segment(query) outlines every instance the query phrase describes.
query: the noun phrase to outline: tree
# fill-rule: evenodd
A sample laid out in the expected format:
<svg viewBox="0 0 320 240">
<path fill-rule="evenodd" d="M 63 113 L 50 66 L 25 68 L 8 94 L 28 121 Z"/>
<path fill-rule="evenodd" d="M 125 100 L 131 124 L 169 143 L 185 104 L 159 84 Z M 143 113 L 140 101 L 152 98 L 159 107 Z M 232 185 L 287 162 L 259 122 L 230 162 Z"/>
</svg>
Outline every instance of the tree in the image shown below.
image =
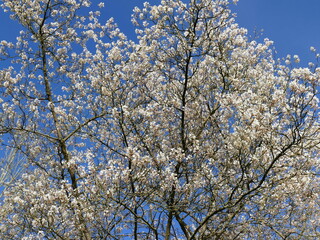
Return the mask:
<svg viewBox="0 0 320 240">
<path fill-rule="evenodd" d="M 2 0 L 2 6 L 23 28 L 16 43 L 1 42 L 1 57 L 12 63 L 0 71 L 1 101 L 1 117 L 0 128 L 4 141 L 25 156 L 30 166 L 14 185 L 6 190 L 0 211 L 0 239 L 225 239 L 319 239 L 319 206 L 319 68 L 315 66 L 308 68 L 292 67 L 274 59 L 270 40 L 266 39 L 261 43 L 248 39 L 246 30 L 237 25 L 228 7 L 230 3 L 226 0 L 192 0 L 187 4 L 178 0 L 163 0 L 158 7 L 145 3 L 143 9 L 134 8 L 133 22 L 136 26 L 137 41 L 128 40 L 111 19 L 104 24 L 99 22 L 99 13 L 84 10 L 91 4 L 86 0 Z"/>
<path fill-rule="evenodd" d="M 1 191 L 0 196 L 2 196 L 2 192 L 9 186 L 13 185 L 21 175 L 25 167 L 24 165 L 26 164 L 25 159 L 17 154 L 17 150 L 16 149 L 6 150 L 5 156 L 1 159 L 0 164 L 0 187 Z"/>
</svg>

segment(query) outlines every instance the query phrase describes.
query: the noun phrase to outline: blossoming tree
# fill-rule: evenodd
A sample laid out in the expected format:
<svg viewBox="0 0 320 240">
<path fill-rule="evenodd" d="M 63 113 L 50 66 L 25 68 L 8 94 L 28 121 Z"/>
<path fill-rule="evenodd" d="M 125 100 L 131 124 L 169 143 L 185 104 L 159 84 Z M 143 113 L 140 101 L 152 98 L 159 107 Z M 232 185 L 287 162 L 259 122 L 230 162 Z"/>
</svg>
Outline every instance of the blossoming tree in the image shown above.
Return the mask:
<svg viewBox="0 0 320 240">
<path fill-rule="evenodd" d="M 228 7 L 231 3 L 226 0 L 192 0 L 188 3 L 177 0 L 162 0 L 160 5 L 155 6 L 145 3 L 143 9 L 135 8 L 132 20 L 136 27 L 137 41 L 129 40 L 110 18 L 105 24 L 99 21 L 99 12 L 86 11 L 90 5 L 89 0 L 2 0 L 2 6 L 23 28 L 15 43 L 1 41 L 0 58 L 8 63 L 0 70 L 0 129 L 4 141 L 25 156 L 30 166 L 16 183 L 5 191 L 0 210 L 0 239 L 9 239 L 249 239 L 316 239 L 320 238 L 319 175 L 319 123 L 318 98 L 320 69 L 316 65 L 309 68 L 295 68 L 279 61 L 273 59 L 270 39 L 260 43 L 248 39 L 246 30 L 237 25 Z"/>
<path fill-rule="evenodd" d="M 24 171 L 25 167 L 24 165 L 26 164 L 24 157 L 18 155 L 17 153 L 18 149 L 12 148 L 14 149 L 6 149 L 6 153 L 4 155 L 0 160 L 0 197 L 2 196 L 3 190 L 15 183 Z"/>
</svg>

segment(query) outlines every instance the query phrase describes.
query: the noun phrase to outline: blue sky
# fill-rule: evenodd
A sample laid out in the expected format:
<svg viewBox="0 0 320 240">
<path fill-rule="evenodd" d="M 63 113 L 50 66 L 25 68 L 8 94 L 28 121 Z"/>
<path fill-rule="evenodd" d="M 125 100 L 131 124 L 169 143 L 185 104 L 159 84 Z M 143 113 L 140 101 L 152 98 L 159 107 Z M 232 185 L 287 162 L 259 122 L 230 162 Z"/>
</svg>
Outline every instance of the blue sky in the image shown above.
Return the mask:
<svg viewBox="0 0 320 240">
<path fill-rule="evenodd" d="M 279 57 L 283 57 L 287 54 L 297 54 L 301 57 L 301 62 L 305 64 L 309 61 L 314 61 L 314 55 L 309 52 L 310 46 L 313 46 L 320 51 L 320 0 L 240 0 L 237 6 L 234 8 L 238 15 L 237 22 L 242 26 L 249 29 L 252 34 L 255 29 L 259 30 L 264 29 L 262 37 L 267 37 L 274 41 Z"/>
<path fill-rule="evenodd" d="M 301 61 L 304 65 L 309 61 L 313 61 L 313 56 L 308 49 L 312 46 L 320 50 L 320 0 L 240 0 L 237 5 L 232 7 L 233 11 L 237 13 L 237 21 L 241 27 L 248 28 L 250 35 L 254 35 L 254 30 L 264 30 L 261 40 L 266 37 L 274 41 L 276 49 L 278 53 L 277 57 L 283 57 L 287 54 L 299 54 Z M 105 18 L 113 16 L 123 31 L 130 36 L 135 32 L 130 21 L 130 16 L 134 6 L 141 6 L 145 0 L 106 0 L 103 15 Z M 13 40 L 19 31 L 16 24 L 12 23 L 8 16 L 1 11 L 0 14 L 0 40 Z M 150 3 L 159 3 L 161 0 L 151 0 Z M 93 3 L 97 3 L 103 0 L 92 0 Z"/>
</svg>

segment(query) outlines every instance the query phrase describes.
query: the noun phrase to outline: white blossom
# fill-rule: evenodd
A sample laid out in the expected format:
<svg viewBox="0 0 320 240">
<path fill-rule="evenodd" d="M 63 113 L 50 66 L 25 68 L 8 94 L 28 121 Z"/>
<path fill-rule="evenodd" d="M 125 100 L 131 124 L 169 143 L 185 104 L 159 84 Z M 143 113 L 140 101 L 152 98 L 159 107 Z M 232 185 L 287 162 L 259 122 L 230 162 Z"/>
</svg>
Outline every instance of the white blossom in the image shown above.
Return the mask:
<svg viewBox="0 0 320 240">
<path fill-rule="evenodd" d="M 104 2 L 91 4 L 88 0 L 22 1 L 4 0 L 0 8 L 8 11 L 22 28 L 15 43 L 0 40 L 0 57 L 4 64 L 0 66 L 0 130 L 2 143 L 20 153 L 27 160 L 22 173 L 13 181 L 0 181 L 4 189 L 0 204 L 0 239 L 256 239 L 283 238 L 320 239 L 318 228 L 320 224 L 319 193 L 319 89 L 320 70 L 314 62 L 308 67 L 294 67 L 300 60 L 298 55 L 288 55 L 282 60 L 273 59 L 273 42 L 267 38 L 251 41 L 247 30 L 238 26 L 229 7 L 236 0 L 199 0 L 195 1 L 163 0 L 157 5 L 145 2 L 141 8 L 134 8 L 132 18 L 138 40 L 129 39 L 116 24 L 113 18 L 103 22 L 97 7 L 104 8 Z M 7 169 L 1 166 L 0 176 Z"/>
</svg>

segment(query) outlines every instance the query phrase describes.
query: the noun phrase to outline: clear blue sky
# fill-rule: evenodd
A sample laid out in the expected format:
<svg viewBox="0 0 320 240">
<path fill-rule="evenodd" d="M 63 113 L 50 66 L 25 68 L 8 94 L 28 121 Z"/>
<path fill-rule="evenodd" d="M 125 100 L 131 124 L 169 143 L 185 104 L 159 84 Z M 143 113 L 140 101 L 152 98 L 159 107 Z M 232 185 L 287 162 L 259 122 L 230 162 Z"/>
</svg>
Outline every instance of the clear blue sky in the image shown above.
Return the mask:
<svg viewBox="0 0 320 240">
<path fill-rule="evenodd" d="M 314 60 L 314 54 L 311 54 L 309 50 L 310 46 L 313 46 L 320 51 L 320 0 L 240 0 L 237 6 L 234 8 L 238 15 L 237 20 L 240 25 L 250 30 L 251 34 L 256 29 L 260 30 L 264 29 L 263 37 L 267 37 L 274 41 L 278 55 L 282 57 L 288 54 L 297 54 L 300 56 L 302 63 L 306 63 L 311 60 Z"/>
<path fill-rule="evenodd" d="M 240 0 L 236 6 L 232 7 L 233 11 L 237 13 L 237 21 L 241 27 L 249 28 L 249 34 L 253 35 L 255 30 L 264 30 L 262 38 L 266 37 L 274 41 L 276 49 L 278 53 L 278 57 L 283 57 L 287 54 L 298 54 L 304 64 L 313 59 L 312 55 L 309 51 L 310 46 L 314 46 L 315 48 L 320 50 L 320 0 Z M 141 7 L 145 0 L 106 0 L 105 3 L 106 6 L 103 11 L 103 17 L 109 17 L 113 16 L 119 24 L 120 28 L 129 36 L 134 33 L 133 27 L 130 21 L 130 16 L 132 12 L 132 8 L 137 5 Z M 13 40 L 18 32 L 17 26 L 10 21 L 7 14 L 0 12 L 0 40 Z M 150 3 L 159 3 L 161 0 L 151 0 Z M 92 0 L 92 2 L 97 3 L 103 0 Z"/>
</svg>

